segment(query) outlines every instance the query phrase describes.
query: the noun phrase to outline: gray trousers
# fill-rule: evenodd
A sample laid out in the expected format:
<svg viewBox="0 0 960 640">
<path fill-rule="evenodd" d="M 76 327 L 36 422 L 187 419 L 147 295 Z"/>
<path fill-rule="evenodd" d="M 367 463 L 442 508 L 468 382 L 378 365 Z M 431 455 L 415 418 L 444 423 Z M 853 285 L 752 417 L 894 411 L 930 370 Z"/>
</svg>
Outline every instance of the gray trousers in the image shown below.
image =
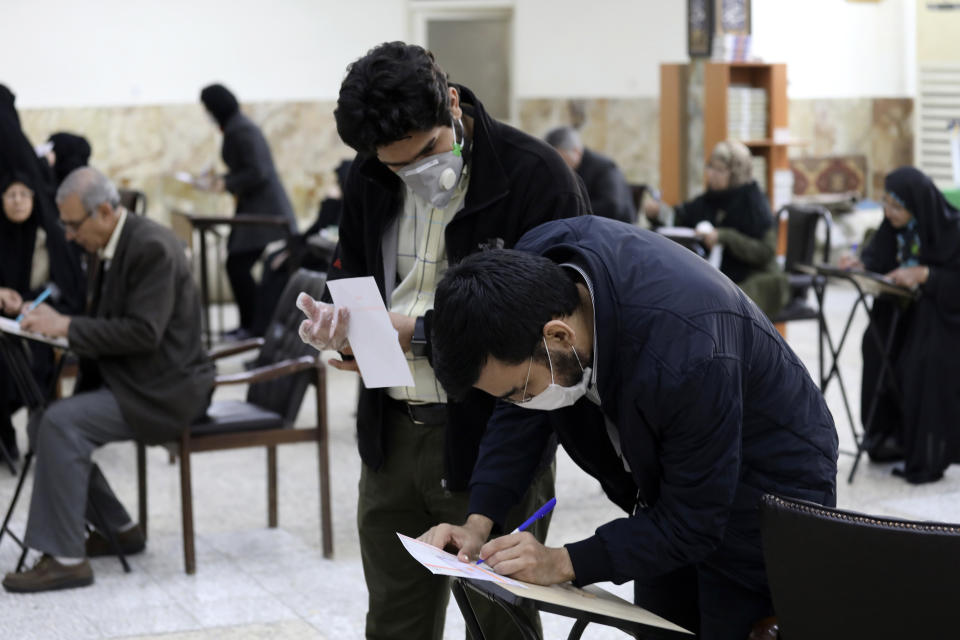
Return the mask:
<svg viewBox="0 0 960 640">
<path fill-rule="evenodd" d="M 85 521 L 92 520 L 89 503 L 95 504 L 107 527 L 116 530 L 130 523 L 131 518 L 113 493 L 106 480 L 91 460 L 92 451 L 106 443 L 134 439 L 134 432 L 124 421 L 115 397 L 109 389 L 104 388 L 56 401 L 31 421 L 28 430 L 31 448 L 35 455 L 34 483 L 24 543 L 30 548 L 60 557 L 85 557 Z"/>
</svg>

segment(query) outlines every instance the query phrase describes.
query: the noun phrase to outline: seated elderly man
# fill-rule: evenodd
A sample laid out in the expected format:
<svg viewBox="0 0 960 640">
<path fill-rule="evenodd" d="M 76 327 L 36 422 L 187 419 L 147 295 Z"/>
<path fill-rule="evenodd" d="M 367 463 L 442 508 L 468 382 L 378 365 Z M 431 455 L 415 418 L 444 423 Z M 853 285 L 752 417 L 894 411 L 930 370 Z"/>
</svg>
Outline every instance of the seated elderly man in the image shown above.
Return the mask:
<svg viewBox="0 0 960 640">
<path fill-rule="evenodd" d="M 59 187 L 57 201 L 66 236 L 89 252 L 99 254 L 99 270 L 91 290 L 90 316 L 65 316 L 44 303 L 25 314 L 23 329 L 68 339 L 71 349 L 81 357 L 81 374 L 76 395 L 56 402 L 32 420 L 28 430 L 37 462 L 24 544 L 44 554 L 30 571 L 6 574 L 2 586 L 10 592 L 32 592 L 86 586 L 94 581 L 87 557 L 111 554 L 104 532 L 95 532 L 85 539 L 85 524 L 92 507 L 102 517 L 100 524 L 112 530 L 126 554 L 144 550 L 144 538 L 91 460 L 92 451 L 108 442 L 135 439 L 151 444 L 169 441 L 205 412 L 213 386 L 214 368 L 200 345 L 200 303 L 182 247 L 170 231 L 145 218 L 130 215 L 120 204 L 116 188 L 106 177 L 90 167 L 74 170 Z"/>
<path fill-rule="evenodd" d="M 637 212 L 634 203 L 631 189 L 625 177 L 613 160 L 584 146 L 576 129 L 566 126 L 553 129 L 546 134 L 545 141 L 557 150 L 566 163 L 583 181 L 590 199 L 590 210 L 592 214 L 632 224 L 636 222 Z"/>
</svg>

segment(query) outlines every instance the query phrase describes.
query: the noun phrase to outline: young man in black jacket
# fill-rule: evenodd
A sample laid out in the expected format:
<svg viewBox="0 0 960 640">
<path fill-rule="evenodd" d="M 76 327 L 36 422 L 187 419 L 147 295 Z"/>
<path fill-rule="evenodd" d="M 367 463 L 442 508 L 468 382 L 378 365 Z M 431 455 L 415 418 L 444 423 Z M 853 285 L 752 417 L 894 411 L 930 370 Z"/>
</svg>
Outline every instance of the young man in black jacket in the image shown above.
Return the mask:
<svg viewBox="0 0 960 640">
<path fill-rule="evenodd" d="M 759 502 L 764 493 L 795 497 L 833 507 L 836 499 L 837 432 L 825 401 L 804 366 L 760 310 L 733 283 L 694 254 L 656 234 L 593 216 L 547 223 L 525 235 L 512 251 L 486 252 L 451 268 L 437 287 L 433 345 L 437 377 L 453 397 L 480 389 L 501 400 L 489 423 L 471 482 L 470 514 L 463 526 L 440 525 L 422 536 L 430 544 L 459 547 L 462 560 L 479 556 L 498 572 L 538 584 L 634 581 L 636 602 L 708 640 L 746 640 L 754 623 L 773 615 L 760 541 Z M 608 497 L 624 510 L 623 517 L 600 525 L 593 536 L 550 549 L 521 532 L 484 543 L 493 523 L 502 523 L 504 510 L 515 503 L 553 433 L 577 465 L 598 479 Z"/>
<path fill-rule="evenodd" d="M 363 463 L 359 490 L 358 521 L 362 556 L 369 597 L 366 638 L 441 638 L 449 593 L 447 581 L 429 574 L 405 553 L 395 532 L 415 536 L 436 523 L 466 517 L 468 480 L 477 457 L 479 443 L 495 403 L 479 391 L 458 402 L 450 402 L 434 376 L 429 358 L 434 288 L 446 267 L 487 248 L 512 247 L 522 234 L 545 221 L 586 214 L 586 195 L 560 157 L 543 142 L 490 118 L 479 101 L 465 86 L 451 85 L 431 54 L 420 47 L 395 42 L 382 44 L 352 64 L 342 85 L 335 115 L 341 139 L 358 152 L 345 185 L 339 245 L 328 278 L 374 276 L 389 310 L 416 383 L 412 388 L 361 389 L 357 421 L 359 450 Z M 319 349 L 344 349 L 348 312 L 302 296 L 298 303 L 307 315 L 300 337 Z M 511 528 L 553 495 L 553 450 L 548 448 L 521 501 L 506 521 Z M 497 606 L 477 601 L 485 631 L 492 637 L 516 637 L 519 631 Z M 547 522 L 535 532 L 543 540 Z M 338 368 L 352 368 L 352 364 L 335 361 Z"/>
</svg>

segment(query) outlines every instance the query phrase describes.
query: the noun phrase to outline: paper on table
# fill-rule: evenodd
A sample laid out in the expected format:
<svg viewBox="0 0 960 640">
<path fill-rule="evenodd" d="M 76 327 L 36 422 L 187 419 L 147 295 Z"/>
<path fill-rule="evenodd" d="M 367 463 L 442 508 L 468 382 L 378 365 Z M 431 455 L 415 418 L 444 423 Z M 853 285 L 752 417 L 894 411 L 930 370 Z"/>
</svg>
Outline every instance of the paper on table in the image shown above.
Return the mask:
<svg viewBox="0 0 960 640">
<path fill-rule="evenodd" d="M 696 236 L 694 228 L 686 227 L 663 226 L 657 228 L 656 232 L 669 237 L 688 238 L 695 238 Z"/>
<path fill-rule="evenodd" d="M 0 331 L 38 341 L 65 349 L 68 348 L 68 341 L 64 338 L 55 338 L 32 332 L 23 330 L 17 322 L 8 318 L 0 317 Z"/>
<path fill-rule="evenodd" d="M 335 305 L 349 308 L 350 318 L 347 336 L 365 386 L 369 388 L 376 388 L 414 385 L 409 366 L 399 344 L 396 331 L 393 327 L 373 277 L 339 279 L 326 282 Z"/>
<path fill-rule="evenodd" d="M 187 184 L 194 185 L 196 181 L 195 177 L 191 173 L 184 171 L 176 171 L 172 174 L 174 178 L 179 181 Z"/>
<path fill-rule="evenodd" d="M 401 542 L 412 557 L 434 574 L 453 576 L 495 582 L 504 586 L 527 588 L 525 584 L 494 572 L 487 568 L 470 563 L 462 562 L 454 555 L 428 544 L 398 533 Z"/>
</svg>

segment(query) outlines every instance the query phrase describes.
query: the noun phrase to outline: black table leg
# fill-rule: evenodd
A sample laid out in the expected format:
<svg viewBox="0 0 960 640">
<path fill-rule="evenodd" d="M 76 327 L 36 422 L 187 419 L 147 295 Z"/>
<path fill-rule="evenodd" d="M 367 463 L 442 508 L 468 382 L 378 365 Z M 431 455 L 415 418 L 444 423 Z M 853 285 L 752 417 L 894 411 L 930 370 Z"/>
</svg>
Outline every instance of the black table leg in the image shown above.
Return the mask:
<svg viewBox="0 0 960 640">
<path fill-rule="evenodd" d="M 209 292 L 207 258 L 206 233 L 206 228 L 200 225 L 198 228 L 200 244 L 200 281 L 202 304 L 202 309 L 207 350 L 212 349 L 212 329 L 210 323 L 209 300 Z"/>
<path fill-rule="evenodd" d="M 580 639 L 588 624 L 589 624 L 587 620 L 581 619 L 577 619 L 575 623 L 571 629 L 568 636 L 568 640 L 578 640 Z"/>
<path fill-rule="evenodd" d="M 485 637 L 480 626 L 475 612 L 470 602 L 462 583 L 458 578 L 451 581 L 451 590 L 455 598 L 463 616 L 468 634 L 471 640 L 485 640 Z"/>
<path fill-rule="evenodd" d="M 17 472 L 15 461 L 13 460 L 12 456 L 4 444 L 0 441 L 0 457 L 7 465 L 11 475 L 16 476 Z"/>
<path fill-rule="evenodd" d="M 900 392 L 896 377 L 893 373 L 893 368 L 890 355 L 897 327 L 901 313 L 899 308 L 894 307 L 889 330 L 885 340 L 880 336 L 878 328 L 871 323 L 870 332 L 880 348 L 881 358 L 881 367 L 875 383 L 873 393 L 868 411 L 864 421 L 864 433 L 859 442 L 854 464 L 848 477 L 848 484 L 851 483 L 861 458 L 866 448 L 866 438 L 871 433 L 881 390 L 883 389 L 885 377 L 889 371 L 891 375 L 891 380 L 896 396 L 900 398 Z"/>
<path fill-rule="evenodd" d="M 857 288 L 858 297 L 847 317 L 839 342 L 835 345 L 824 316 L 822 324 L 821 347 L 824 341 L 830 354 L 831 364 L 825 374 L 821 369 L 821 392 L 825 394 L 830 382 L 835 378 L 840 389 L 842 401 L 853 439 L 857 450 L 859 450 L 862 437 L 858 432 L 853 418 L 848 395 L 839 367 L 839 358 L 848 337 L 851 326 L 857 310 L 861 303 L 869 313 L 865 300 L 865 294 L 854 281 L 853 285 Z M 825 297 L 825 293 L 820 297 L 822 315 L 822 307 Z M 843 452 L 855 456 L 857 452 Z"/>
<path fill-rule="evenodd" d="M 3 535 L 7 533 L 22 546 L 23 545 L 8 527 L 12 515 L 20 495 L 27 475 L 29 470 L 33 455 L 32 451 L 28 451 L 25 455 L 23 464 L 14 494 L 9 505 L 0 530 L 0 542 L 2 542 Z"/>
</svg>

